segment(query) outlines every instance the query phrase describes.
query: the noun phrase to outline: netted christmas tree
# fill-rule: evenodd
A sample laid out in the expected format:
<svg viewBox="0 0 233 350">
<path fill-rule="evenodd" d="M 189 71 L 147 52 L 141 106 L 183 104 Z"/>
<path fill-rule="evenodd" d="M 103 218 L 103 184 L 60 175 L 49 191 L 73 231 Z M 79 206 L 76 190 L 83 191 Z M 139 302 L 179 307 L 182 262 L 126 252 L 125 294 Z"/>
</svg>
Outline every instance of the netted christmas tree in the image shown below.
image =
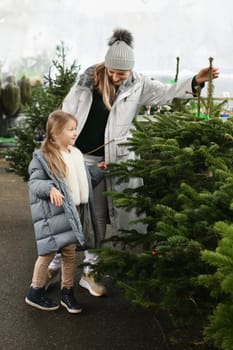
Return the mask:
<svg viewBox="0 0 233 350">
<path fill-rule="evenodd" d="M 17 174 L 23 177 L 26 182 L 28 178 L 28 165 L 32 157 L 33 151 L 40 146 L 40 144 L 44 137 L 46 122 L 49 114 L 55 109 L 60 108 L 63 99 L 76 79 L 77 77 L 80 66 L 74 61 L 71 65 L 67 65 L 66 59 L 67 51 L 63 42 L 56 49 L 56 55 L 53 61 L 48 75 L 44 77 L 44 84 L 37 84 L 32 90 L 32 95 L 29 103 L 24 106 L 23 111 L 26 115 L 26 118 L 24 127 L 19 127 L 12 130 L 16 138 L 16 147 L 8 151 L 8 157 L 10 166 L 15 172 Z"/>
<path fill-rule="evenodd" d="M 1 82 L 0 103 L 0 136 L 5 137 L 9 137 L 10 135 L 8 128 L 10 127 L 12 122 L 15 118 L 20 108 L 20 104 L 21 100 L 20 95 L 20 89 L 18 85 L 14 76 L 8 76 Z"/>
<path fill-rule="evenodd" d="M 29 78 L 27 78 L 24 74 L 18 82 L 18 84 L 20 91 L 20 101 L 23 106 L 28 105 L 31 103 L 32 91 L 32 86 Z"/>
<path fill-rule="evenodd" d="M 4 112 L 6 116 L 12 116 L 16 114 L 20 107 L 20 89 L 15 79 L 15 77 L 11 76 L 9 76 L 3 83 L 1 89 L 1 103 L 3 111 Z"/>
</svg>

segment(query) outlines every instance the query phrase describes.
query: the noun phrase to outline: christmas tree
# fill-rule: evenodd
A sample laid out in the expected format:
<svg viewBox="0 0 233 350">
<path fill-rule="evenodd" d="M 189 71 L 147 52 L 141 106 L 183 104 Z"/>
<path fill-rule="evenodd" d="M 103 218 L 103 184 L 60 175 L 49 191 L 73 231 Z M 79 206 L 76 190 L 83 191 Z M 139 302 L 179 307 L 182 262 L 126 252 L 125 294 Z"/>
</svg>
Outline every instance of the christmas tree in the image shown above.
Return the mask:
<svg viewBox="0 0 233 350">
<path fill-rule="evenodd" d="M 26 182 L 28 179 L 28 165 L 32 157 L 32 154 L 35 149 L 39 147 L 44 137 L 46 122 L 49 114 L 55 109 L 60 107 L 63 99 L 76 79 L 80 68 L 75 61 L 69 66 L 67 66 L 66 59 L 67 52 L 63 42 L 56 49 L 56 55 L 49 72 L 47 76 L 44 77 L 44 85 L 37 84 L 32 90 L 32 95 L 29 102 L 23 107 L 23 111 L 26 115 L 26 119 L 24 127 L 17 127 L 12 130 L 16 138 L 16 147 L 8 151 L 8 156 L 10 167 L 17 174 L 23 177 Z"/>
<path fill-rule="evenodd" d="M 222 105 L 215 105 L 210 97 L 214 90 L 210 88 L 207 100 L 199 98 L 179 103 L 175 100 L 170 112 L 157 113 L 153 116 L 145 117 L 146 121 L 135 121 L 135 130 L 126 145 L 138 155 L 138 159 L 111 165 L 110 176 L 117 176 L 120 182 L 128 182 L 131 177 L 143 177 L 144 186 L 134 189 L 127 188 L 121 193 L 108 193 L 117 205 L 128 210 L 135 208 L 140 221 L 148 225 L 148 233 L 144 235 L 133 230 L 119 232 L 109 239 L 116 247 L 100 249 L 102 259 L 97 268 L 99 272 L 106 273 L 114 277 L 132 303 L 146 307 L 154 307 L 158 310 L 163 310 L 168 314 L 174 325 L 189 327 L 193 330 L 197 324 L 197 329 L 202 330 L 217 301 L 210 291 L 198 281 L 199 274 L 213 273 L 213 268 L 201 258 L 203 250 L 215 250 L 218 244 L 218 237 L 214 228 L 217 221 L 231 222 L 232 218 L 233 178 L 233 121 L 231 117 L 224 123 L 219 116 Z"/>
<path fill-rule="evenodd" d="M 232 221 L 222 222 L 217 222 L 214 227 L 219 237 L 218 245 L 215 251 L 209 250 L 204 250 L 202 253 L 202 257 L 209 265 L 214 267 L 213 273 L 199 276 L 200 283 L 206 286 L 210 290 L 212 295 L 218 302 L 209 319 L 210 323 L 206 326 L 205 331 L 206 338 L 213 344 L 221 349 L 228 350 L 233 350 L 233 344 L 232 325 L 233 317 L 233 293 L 232 289 L 233 279 L 233 230 Z M 229 186 L 232 187 L 232 175 L 227 181 Z M 232 209 L 232 199 L 227 201 Z"/>
</svg>

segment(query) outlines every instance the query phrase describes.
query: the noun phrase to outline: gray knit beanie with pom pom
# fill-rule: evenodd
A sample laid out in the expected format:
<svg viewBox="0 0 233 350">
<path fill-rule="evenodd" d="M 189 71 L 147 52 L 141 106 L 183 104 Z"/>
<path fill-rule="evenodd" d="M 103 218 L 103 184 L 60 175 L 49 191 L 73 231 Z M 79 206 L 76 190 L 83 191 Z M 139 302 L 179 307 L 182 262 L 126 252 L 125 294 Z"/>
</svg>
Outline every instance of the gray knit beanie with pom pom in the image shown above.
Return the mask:
<svg viewBox="0 0 233 350">
<path fill-rule="evenodd" d="M 121 29 L 116 29 L 113 33 L 112 37 L 108 41 L 109 48 L 106 54 L 105 59 L 105 67 L 112 69 L 123 70 L 132 70 L 134 65 L 134 55 L 132 43 L 133 41 L 133 36 L 129 31 Z"/>
</svg>

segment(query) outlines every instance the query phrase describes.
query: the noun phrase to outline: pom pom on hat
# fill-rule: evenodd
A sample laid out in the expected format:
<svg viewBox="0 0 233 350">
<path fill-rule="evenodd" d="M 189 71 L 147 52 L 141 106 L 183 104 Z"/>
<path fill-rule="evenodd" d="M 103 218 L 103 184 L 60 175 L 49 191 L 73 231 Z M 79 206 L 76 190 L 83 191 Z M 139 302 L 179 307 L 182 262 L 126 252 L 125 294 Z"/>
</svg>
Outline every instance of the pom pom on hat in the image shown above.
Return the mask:
<svg viewBox="0 0 233 350">
<path fill-rule="evenodd" d="M 129 31 L 121 29 L 116 29 L 113 33 L 112 37 L 108 41 L 109 48 L 106 54 L 105 59 L 105 67 L 114 69 L 123 70 L 132 70 L 134 65 L 134 59 L 133 44 L 132 46 L 133 40 L 133 36 Z"/>
</svg>

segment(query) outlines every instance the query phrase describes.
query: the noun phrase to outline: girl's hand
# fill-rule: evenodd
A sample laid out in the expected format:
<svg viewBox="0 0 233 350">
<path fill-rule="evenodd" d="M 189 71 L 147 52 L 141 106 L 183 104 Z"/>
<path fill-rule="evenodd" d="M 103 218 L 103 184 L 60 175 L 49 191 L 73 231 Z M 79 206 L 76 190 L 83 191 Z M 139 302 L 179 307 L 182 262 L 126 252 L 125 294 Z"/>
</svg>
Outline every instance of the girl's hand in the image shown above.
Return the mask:
<svg viewBox="0 0 233 350">
<path fill-rule="evenodd" d="M 98 162 L 98 167 L 104 170 L 108 169 L 107 168 L 107 164 L 104 162 L 100 162 L 99 164 Z"/>
<path fill-rule="evenodd" d="M 50 193 L 50 197 L 51 203 L 57 206 L 61 206 L 62 205 L 64 196 L 62 195 L 60 191 L 59 191 L 54 187 L 52 187 Z"/>
</svg>

